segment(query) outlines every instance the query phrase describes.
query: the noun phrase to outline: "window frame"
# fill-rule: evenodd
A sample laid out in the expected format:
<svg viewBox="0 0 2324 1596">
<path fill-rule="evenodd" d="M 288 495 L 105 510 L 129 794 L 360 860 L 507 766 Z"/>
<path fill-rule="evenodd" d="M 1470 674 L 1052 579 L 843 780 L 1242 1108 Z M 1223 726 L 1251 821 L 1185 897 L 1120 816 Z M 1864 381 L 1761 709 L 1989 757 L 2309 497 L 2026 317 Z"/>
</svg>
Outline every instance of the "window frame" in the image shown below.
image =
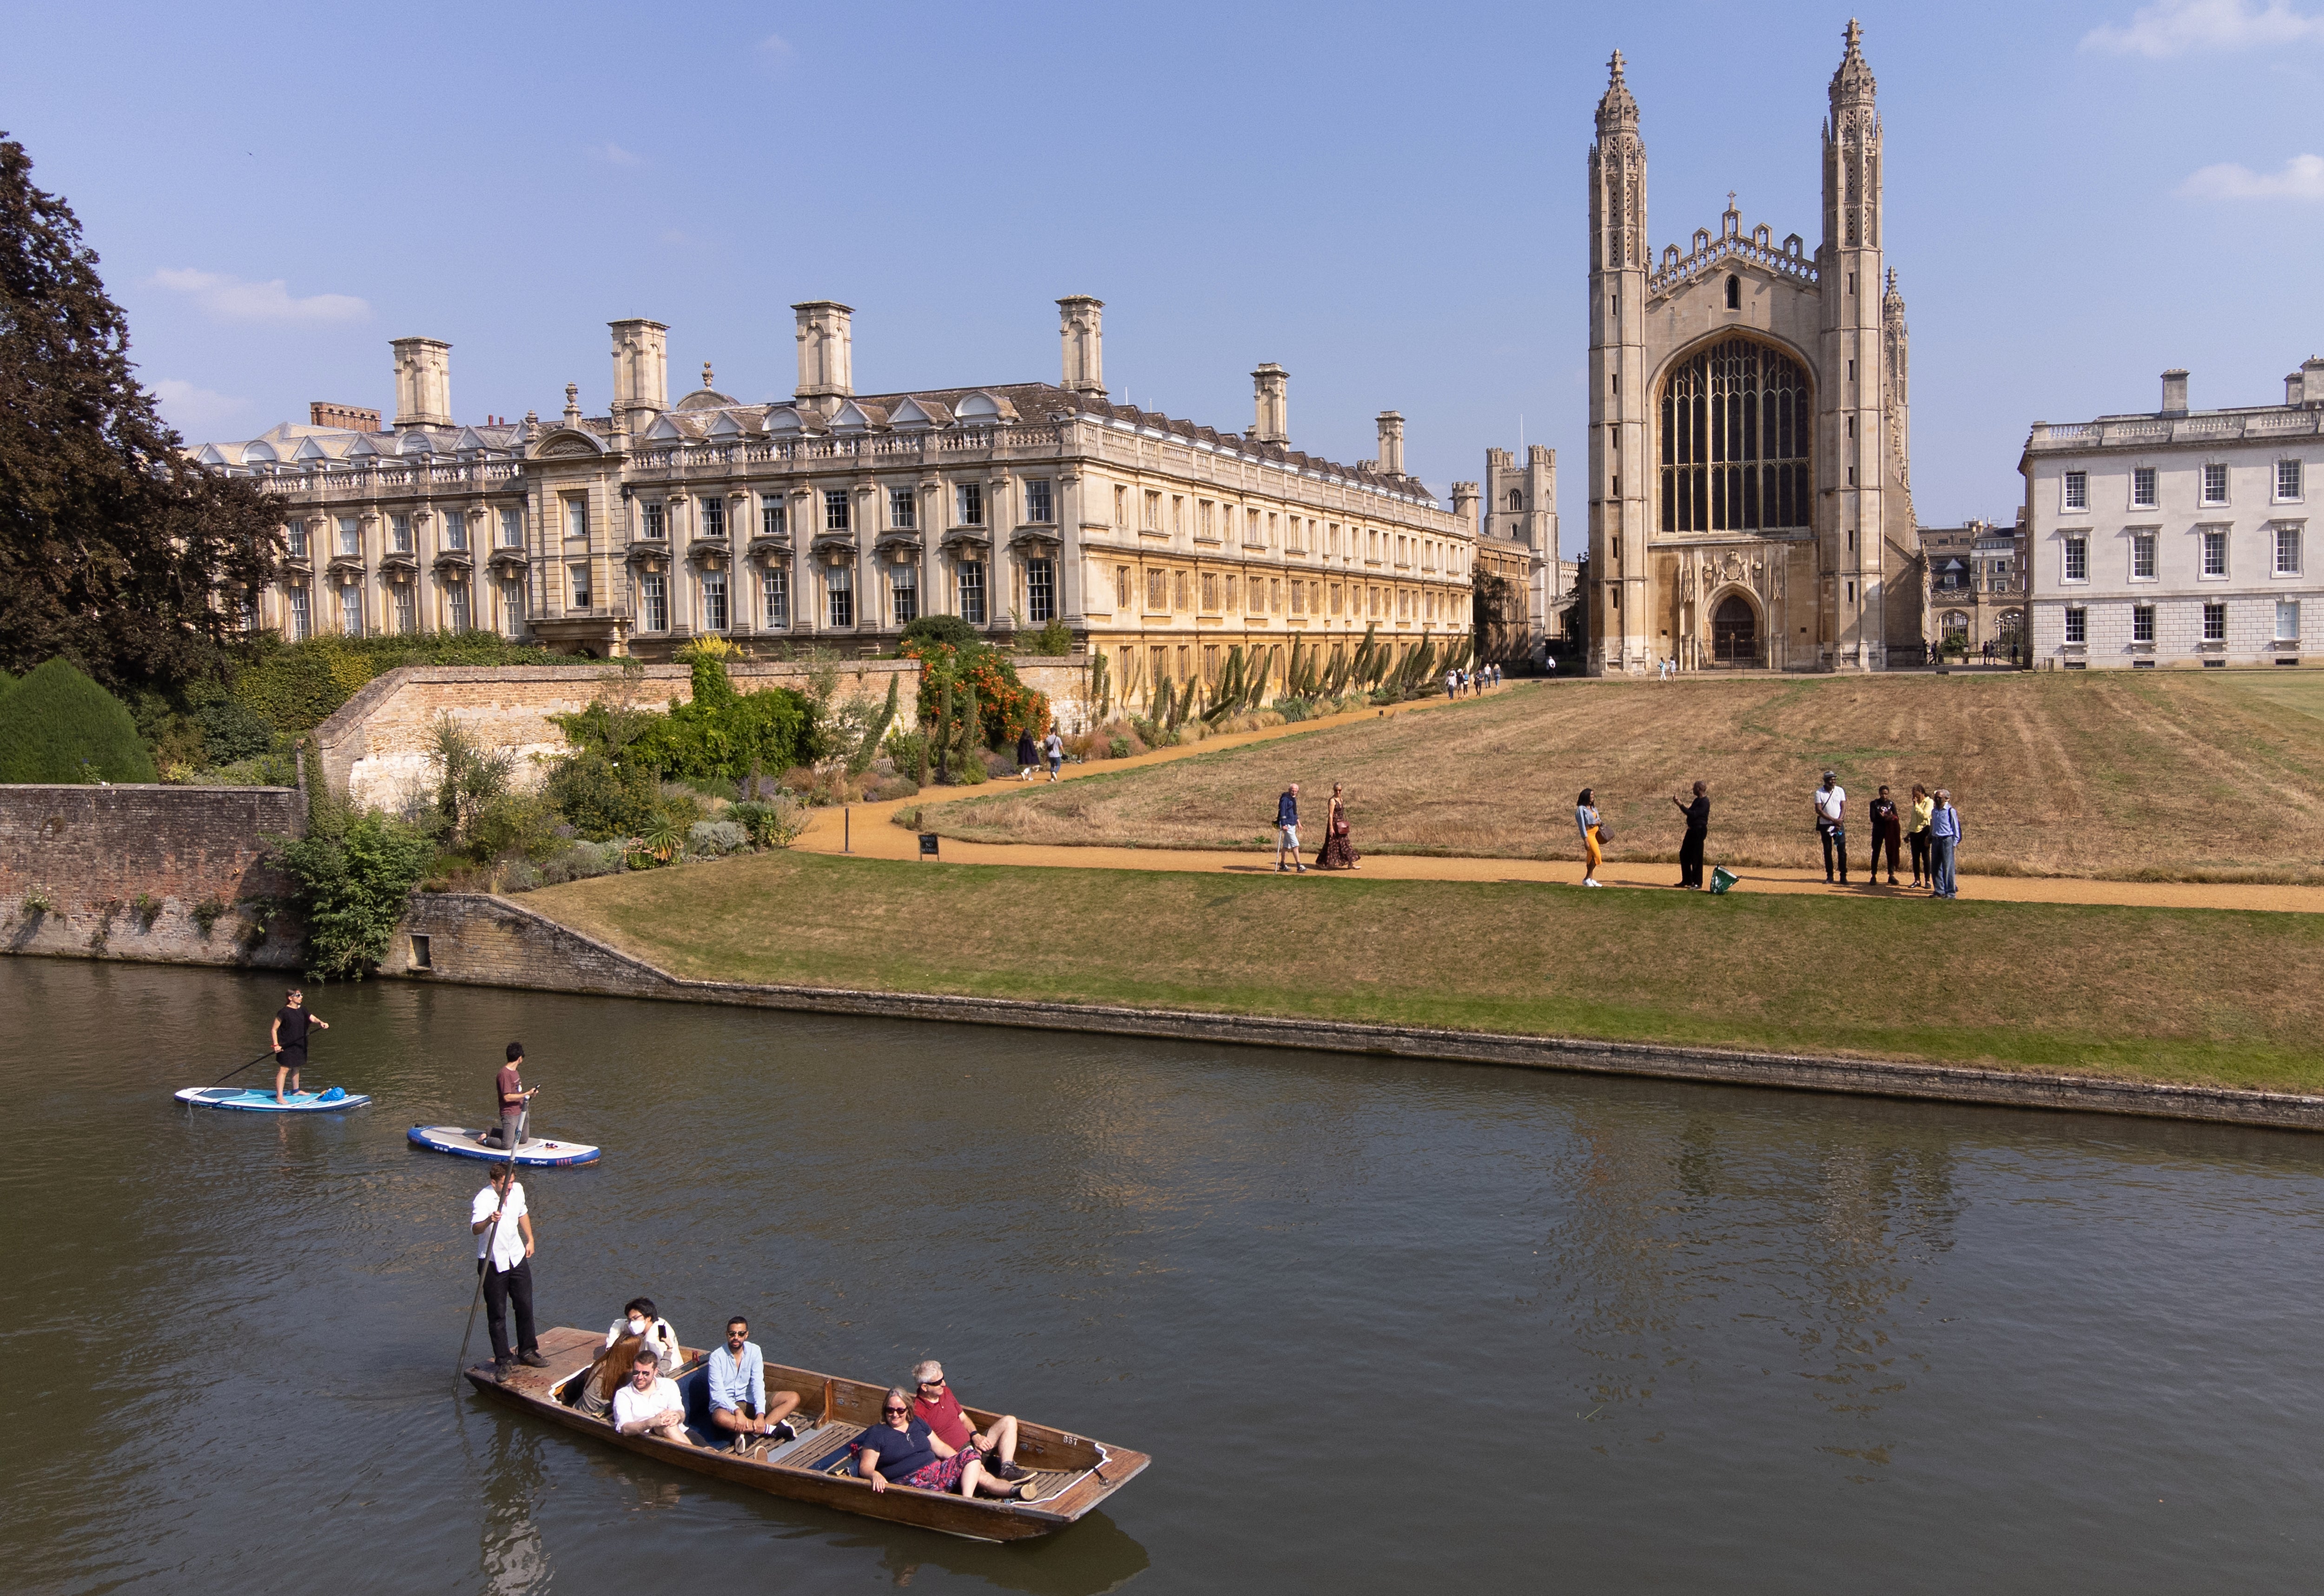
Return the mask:
<svg viewBox="0 0 2324 1596">
<path fill-rule="evenodd" d="M 761 494 L 761 537 L 777 539 L 788 536 L 788 522 L 787 505 L 779 494 Z"/>
<path fill-rule="evenodd" d="M 986 523 L 987 507 L 984 501 L 982 482 L 975 481 L 954 482 L 955 525 L 963 527 L 983 527 Z"/>
<path fill-rule="evenodd" d="M 2202 581 L 2225 581 L 2232 578 L 2230 528 L 2214 525 L 2199 525 L 2194 530 L 2198 539 L 2197 577 Z M 2218 555 L 2218 568 L 2212 568 L 2212 556 L 2215 547 Z"/>
<path fill-rule="evenodd" d="M 733 630 L 732 595 L 724 570 L 700 572 L 698 590 L 701 601 L 703 631 L 713 633 L 724 633 Z"/>
<path fill-rule="evenodd" d="M 2063 534 L 2061 539 L 2061 584 L 2086 585 L 2089 582 L 2089 539 L 2086 533 Z"/>
<path fill-rule="evenodd" d="M 989 607 L 982 562 L 964 559 L 956 562 L 956 584 L 959 616 L 969 625 L 981 627 L 986 625 Z"/>
<path fill-rule="evenodd" d="M 2205 508 L 2225 507 L 2231 503 L 2231 475 L 2225 462 L 2205 462 L 2199 466 L 2199 503 Z M 2212 489 L 2215 475 L 2218 486 L 2218 495 L 2213 497 Z"/>
<path fill-rule="evenodd" d="M 1045 557 L 1033 557 L 1025 561 L 1028 623 L 1038 625 L 1046 625 L 1056 618 L 1056 561 Z"/>
<path fill-rule="evenodd" d="M 852 511 L 849 493 L 844 489 L 826 489 L 823 491 L 824 509 L 824 530 L 827 531 L 852 531 Z"/>
<path fill-rule="evenodd" d="M 2159 472 L 2157 467 L 2134 466 L 2129 474 L 2130 493 L 2129 506 L 2133 509 L 2159 509 Z"/>
<path fill-rule="evenodd" d="M 780 563 L 769 563 L 761 567 L 760 585 L 763 624 L 771 630 L 788 630 L 791 623 L 790 595 L 788 567 Z"/>
<path fill-rule="evenodd" d="M 842 564 L 825 567 L 824 586 L 825 599 L 825 614 L 826 626 L 833 631 L 853 631 L 856 625 L 852 566 Z"/>
<path fill-rule="evenodd" d="M 2069 645 L 2087 646 L 2088 633 L 2088 609 L 2082 605 L 2068 605 L 2063 612 L 2064 623 L 2062 641 Z"/>
<path fill-rule="evenodd" d="M 1042 477 L 1024 479 L 1024 495 L 1027 524 L 1055 525 L 1055 508 L 1053 479 Z"/>
<path fill-rule="evenodd" d="M 899 629 L 919 617 L 920 611 L 917 567 L 910 564 L 890 567 L 890 603 L 893 622 Z"/>
<path fill-rule="evenodd" d="M 2132 605 L 2132 641 L 2152 645 L 2155 641 L 2155 605 L 2150 602 Z"/>
<path fill-rule="evenodd" d="M 2297 457 L 2275 460 L 2273 478 L 2274 503 L 2300 503 L 2304 502 L 2304 467 L 2302 460 Z M 2287 470 L 2290 474 L 2291 490 L 2286 493 L 2285 481 Z"/>
<path fill-rule="evenodd" d="M 639 579 L 638 623 L 641 630 L 650 632 L 665 632 L 669 631 L 669 604 L 667 580 L 660 573 L 642 573 Z"/>
<path fill-rule="evenodd" d="M 913 489 L 891 487 L 888 492 L 890 527 L 894 530 L 917 530 L 917 494 Z"/>
<path fill-rule="evenodd" d="M 2204 602 L 2202 608 L 2202 641 L 2207 643 L 2224 643 L 2227 640 L 2227 603 L 2223 600 Z"/>
<path fill-rule="evenodd" d="M 2299 642 L 2301 636 L 2301 602 L 2299 598 L 2282 599 L 2275 600 L 2274 643 L 2279 646 Z M 2287 632 L 2284 627 L 2285 613 L 2288 609 L 2291 613 L 2292 629 Z"/>
<path fill-rule="evenodd" d="M 2061 512 L 2087 512 L 2089 508 L 2088 475 L 2087 469 L 2069 469 L 2061 473 Z"/>
<path fill-rule="evenodd" d="M 2129 540 L 2127 581 L 2144 583 L 2159 581 L 2159 529 L 2135 528 L 2126 530 Z M 2143 573 L 2140 568 L 2142 553 L 2147 567 Z"/>
<path fill-rule="evenodd" d="M 2276 522 L 2272 527 L 2272 575 L 2279 578 L 2301 577 L 2304 568 L 2303 524 L 2295 522 Z M 2286 563 L 2287 548 L 2291 559 Z"/>
</svg>

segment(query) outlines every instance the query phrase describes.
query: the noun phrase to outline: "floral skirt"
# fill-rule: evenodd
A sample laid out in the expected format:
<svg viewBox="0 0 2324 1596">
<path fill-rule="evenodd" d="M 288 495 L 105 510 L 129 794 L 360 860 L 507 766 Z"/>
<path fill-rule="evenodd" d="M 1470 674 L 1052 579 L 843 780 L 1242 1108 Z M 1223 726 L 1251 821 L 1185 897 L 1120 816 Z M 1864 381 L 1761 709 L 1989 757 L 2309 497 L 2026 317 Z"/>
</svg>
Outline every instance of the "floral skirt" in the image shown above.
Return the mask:
<svg viewBox="0 0 2324 1596">
<path fill-rule="evenodd" d="M 979 1455 L 974 1448 L 968 1448 L 948 1458 L 938 1459 L 916 1471 L 900 1482 L 907 1486 L 942 1492 L 956 1490 L 968 1462 Z"/>
<path fill-rule="evenodd" d="M 1352 868 L 1360 857 L 1352 847 L 1351 838 L 1346 831 L 1329 833 L 1317 856 L 1316 863 L 1319 868 Z"/>
</svg>

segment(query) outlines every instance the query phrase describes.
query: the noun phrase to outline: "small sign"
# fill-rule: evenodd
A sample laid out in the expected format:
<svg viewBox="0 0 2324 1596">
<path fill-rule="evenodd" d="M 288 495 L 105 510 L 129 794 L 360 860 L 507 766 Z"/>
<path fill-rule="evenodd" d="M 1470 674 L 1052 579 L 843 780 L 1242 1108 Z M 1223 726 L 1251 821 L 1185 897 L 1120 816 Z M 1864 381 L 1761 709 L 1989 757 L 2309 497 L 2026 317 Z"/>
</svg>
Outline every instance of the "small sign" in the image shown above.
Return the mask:
<svg viewBox="0 0 2324 1596">
<path fill-rule="evenodd" d="M 933 858 L 938 855 L 939 835 L 934 833 L 918 833 L 918 836 L 919 855 L 925 858 Z"/>
</svg>

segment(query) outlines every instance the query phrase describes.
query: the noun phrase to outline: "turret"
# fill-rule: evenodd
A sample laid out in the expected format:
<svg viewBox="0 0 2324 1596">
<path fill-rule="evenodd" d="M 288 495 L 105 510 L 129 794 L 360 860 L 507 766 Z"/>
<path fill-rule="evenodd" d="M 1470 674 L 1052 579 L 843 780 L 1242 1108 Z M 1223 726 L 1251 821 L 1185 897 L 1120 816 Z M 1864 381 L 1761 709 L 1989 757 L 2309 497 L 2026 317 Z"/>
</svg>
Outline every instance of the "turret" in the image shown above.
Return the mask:
<svg viewBox="0 0 2324 1596">
<path fill-rule="evenodd" d="M 1639 110 L 1625 81 L 1623 56 L 1616 51 L 1609 63 L 1609 83 L 1596 109 L 1596 137 L 1588 156 L 1590 242 L 1589 549 L 1593 655 L 1586 663 L 1591 674 L 1645 670 L 1649 656 L 1647 444 L 1645 423 L 1650 409 L 1644 332 L 1648 256 L 1645 151 L 1639 134 Z"/>
</svg>

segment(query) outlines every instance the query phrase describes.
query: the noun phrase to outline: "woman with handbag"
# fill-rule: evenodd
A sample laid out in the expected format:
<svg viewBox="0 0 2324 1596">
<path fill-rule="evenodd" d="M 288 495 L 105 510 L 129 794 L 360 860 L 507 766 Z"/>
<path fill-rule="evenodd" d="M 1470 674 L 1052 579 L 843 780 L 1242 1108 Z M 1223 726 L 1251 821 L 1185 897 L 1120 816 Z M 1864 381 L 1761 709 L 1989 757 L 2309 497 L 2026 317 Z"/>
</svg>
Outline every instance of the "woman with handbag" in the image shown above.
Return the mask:
<svg viewBox="0 0 2324 1596">
<path fill-rule="evenodd" d="M 1350 829 L 1343 801 L 1343 784 L 1335 782 L 1328 803 L 1326 839 L 1319 851 L 1316 866 L 1326 869 L 1360 869 L 1359 856 L 1352 848 Z"/>
<path fill-rule="evenodd" d="M 1584 788 L 1578 796 L 1575 817 L 1585 852 L 1585 871 L 1582 884 L 1588 887 L 1598 887 L 1603 885 L 1595 879 L 1595 872 L 1603 862 L 1603 844 L 1610 835 L 1594 805 L 1594 789 Z"/>
</svg>

